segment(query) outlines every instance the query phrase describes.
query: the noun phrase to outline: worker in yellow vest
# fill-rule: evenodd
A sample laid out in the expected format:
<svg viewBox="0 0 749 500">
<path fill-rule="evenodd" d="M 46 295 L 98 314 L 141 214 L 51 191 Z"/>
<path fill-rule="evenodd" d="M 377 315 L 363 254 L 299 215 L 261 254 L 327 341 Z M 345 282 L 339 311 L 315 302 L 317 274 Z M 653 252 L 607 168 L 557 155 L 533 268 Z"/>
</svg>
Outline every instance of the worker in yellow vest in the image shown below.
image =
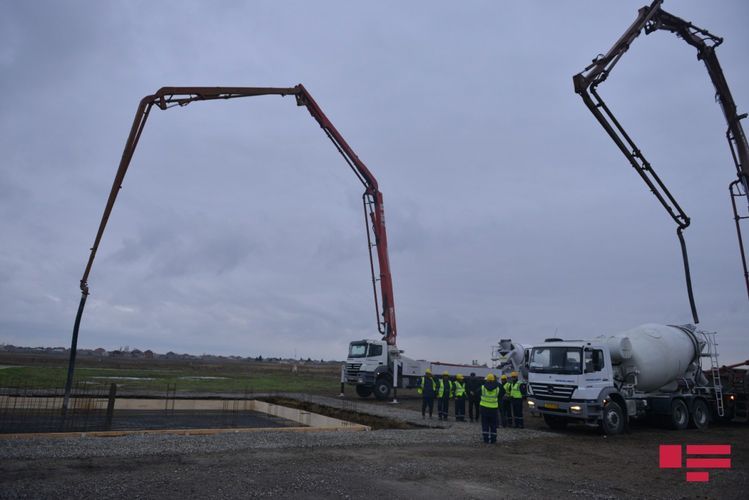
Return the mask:
<svg viewBox="0 0 749 500">
<path fill-rule="evenodd" d="M 510 385 L 506 374 L 501 374 L 500 393 L 500 423 L 502 427 L 508 427 L 512 424 L 510 391 Z"/>
<path fill-rule="evenodd" d="M 519 428 L 524 428 L 523 417 L 523 400 L 522 385 L 518 378 L 518 372 L 511 372 L 510 395 L 514 423 L 514 427 Z"/>
<path fill-rule="evenodd" d="M 438 420 L 448 420 L 449 410 L 449 401 L 453 394 L 453 385 L 450 379 L 448 371 L 444 371 L 441 379 L 438 380 L 437 394 L 438 414 Z"/>
<path fill-rule="evenodd" d="M 455 414 L 456 421 L 465 422 L 465 407 L 467 395 L 466 392 L 466 387 L 463 375 L 459 373 L 456 376 L 456 380 L 454 383 Z"/>
<path fill-rule="evenodd" d="M 433 377 L 430 369 L 426 369 L 425 374 L 421 379 L 420 385 L 417 391 L 422 397 L 422 419 L 425 419 L 427 407 L 429 411 L 429 418 L 432 419 L 433 412 L 434 400 L 436 393 L 436 383 Z"/>
<path fill-rule="evenodd" d="M 492 372 L 485 376 L 485 381 L 481 388 L 481 394 L 480 407 L 482 426 L 482 435 L 484 443 L 496 443 L 497 439 L 499 396 L 500 389 L 496 381 L 496 377 Z"/>
</svg>

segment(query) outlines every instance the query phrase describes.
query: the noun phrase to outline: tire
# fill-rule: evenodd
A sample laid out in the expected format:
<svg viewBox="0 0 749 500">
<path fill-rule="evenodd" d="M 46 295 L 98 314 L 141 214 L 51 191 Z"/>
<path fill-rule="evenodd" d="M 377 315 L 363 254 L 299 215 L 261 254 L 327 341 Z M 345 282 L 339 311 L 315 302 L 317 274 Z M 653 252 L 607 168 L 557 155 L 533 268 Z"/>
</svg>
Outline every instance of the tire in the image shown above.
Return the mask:
<svg viewBox="0 0 749 500">
<path fill-rule="evenodd" d="M 390 380 L 386 377 L 380 377 L 376 381 L 373 392 L 377 400 L 385 400 L 389 398 L 391 392 L 392 386 Z"/>
<path fill-rule="evenodd" d="M 372 388 L 370 387 L 365 386 L 361 385 L 357 385 L 356 388 L 356 392 L 358 396 L 362 398 L 366 398 L 370 396 L 372 393 Z"/>
<path fill-rule="evenodd" d="M 690 425 L 700 430 L 704 430 L 708 428 L 709 424 L 709 413 L 710 411 L 707 403 L 702 399 L 695 399 L 690 417 Z"/>
<path fill-rule="evenodd" d="M 613 435 L 622 433 L 625 428 L 625 417 L 624 412 L 619 404 L 613 401 L 611 401 L 604 406 L 603 411 L 601 427 L 605 435 Z"/>
<path fill-rule="evenodd" d="M 567 426 L 568 422 L 567 418 L 555 415 L 543 414 L 544 421 L 548 427 L 554 430 L 564 430 Z"/>
<path fill-rule="evenodd" d="M 688 427 L 690 418 L 688 409 L 686 403 L 680 399 L 676 399 L 672 401 L 670 417 L 670 424 L 673 429 L 678 430 L 682 430 Z"/>
</svg>

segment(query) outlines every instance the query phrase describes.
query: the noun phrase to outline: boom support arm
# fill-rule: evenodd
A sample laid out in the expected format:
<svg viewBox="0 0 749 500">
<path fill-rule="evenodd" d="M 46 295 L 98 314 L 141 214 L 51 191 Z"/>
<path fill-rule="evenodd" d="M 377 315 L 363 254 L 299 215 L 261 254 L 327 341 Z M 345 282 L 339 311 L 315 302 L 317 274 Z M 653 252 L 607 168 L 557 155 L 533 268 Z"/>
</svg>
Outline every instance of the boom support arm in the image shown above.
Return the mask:
<svg viewBox="0 0 749 500">
<path fill-rule="evenodd" d="M 382 193 L 379 191 L 376 179 L 329 120 L 302 84 L 288 88 L 260 87 L 163 87 L 153 94 L 146 96 L 140 101 L 99 226 L 80 284 L 82 294 L 74 327 L 67 381 L 63 406 L 67 410 L 74 366 L 78 332 L 86 299 L 89 294 L 88 278 L 113 207 L 151 110 L 154 105 L 163 110 L 176 106 L 184 106 L 193 102 L 265 95 L 295 95 L 297 106 L 304 106 L 318 123 L 365 187 L 363 198 L 365 212 L 368 216 L 367 231 L 378 328 L 389 345 L 395 345 L 397 333 L 394 306 L 394 298 L 388 253 Z M 381 318 L 379 310 L 377 284 L 378 280 L 382 307 Z M 371 248 L 377 249 L 376 267 Z M 374 244 L 370 235 L 370 222 L 374 239 Z M 379 268 L 379 277 L 374 268 Z"/>
<path fill-rule="evenodd" d="M 677 225 L 677 234 L 680 242 L 684 264 L 687 289 L 694 322 L 699 323 L 692 289 L 687 252 L 682 232 L 690 225 L 690 219 L 656 173 L 639 148 L 629 136 L 597 92 L 597 86 L 606 80 L 611 71 L 643 29 L 647 34 L 660 29 L 671 31 L 697 49 L 699 58 L 704 61 L 728 125 L 727 137 L 739 178 L 730 185 L 732 200 L 738 196 L 746 196 L 749 185 L 749 146 L 740 121 L 745 115 L 738 115 L 735 104 L 714 50 L 723 40 L 661 9 L 663 0 L 654 0 L 651 5 L 640 9 L 636 19 L 605 55 L 599 56 L 582 72 L 573 77 L 575 92 L 581 96 L 584 102 Z M 747 289 L 749 295 L 749 279 L 739 223 L 741 218 L 734 207 L 742 261 Z"/>
</svg>

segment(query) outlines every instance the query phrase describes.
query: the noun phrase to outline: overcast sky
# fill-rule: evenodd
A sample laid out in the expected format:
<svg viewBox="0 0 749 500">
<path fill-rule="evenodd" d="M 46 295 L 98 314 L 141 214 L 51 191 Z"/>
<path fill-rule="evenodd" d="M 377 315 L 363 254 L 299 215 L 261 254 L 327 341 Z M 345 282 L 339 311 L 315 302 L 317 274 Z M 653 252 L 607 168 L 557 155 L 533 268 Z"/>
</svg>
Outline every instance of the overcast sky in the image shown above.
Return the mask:
<svg viewBox="0 0 749 500">
<path fill-rule="evenodd" d="M 0 1 L 0 344 L 68 346 L 80 294 L 79 283 L 139 99 L 163 86 L 291 86 L 302 82 L 378 180 L 384 196 L 401 349 L 412 357 L 453 362 L 488 361 L 491 346 L 502 337 L 529 344 L 553 335 L 577 339 L 621 331 L 643 323 L 685 324 L 691 321 L 675 225 L 573 91 L 572 76 L 609 48 L 635 18 L 644 1 L 440 2 L 288 2 Z M 80 331 L 79 347 L 129 347 L 159 351 L 343 359 L 349 340 L 377 337 L 361 201 L 362 187 L 315 121 L 289 97 L 268 96 L 195 104 L 152 113 L 111 217 L 89 280 L 91 291 Z M 640 36 L 599 90 L 693 220 L 686 233 L 701 328 L 718 332 L 723 363 L 749 358 L 749 313 L 727 187 L 736 175 L 725 138 L 726 125 L 706 72 L 694 49 L 668 32 Z M 748 1 L 667 1 L 663 8 L 726 39 L 717 52 L 740 112 L 749 111 Z"/>
</svg>

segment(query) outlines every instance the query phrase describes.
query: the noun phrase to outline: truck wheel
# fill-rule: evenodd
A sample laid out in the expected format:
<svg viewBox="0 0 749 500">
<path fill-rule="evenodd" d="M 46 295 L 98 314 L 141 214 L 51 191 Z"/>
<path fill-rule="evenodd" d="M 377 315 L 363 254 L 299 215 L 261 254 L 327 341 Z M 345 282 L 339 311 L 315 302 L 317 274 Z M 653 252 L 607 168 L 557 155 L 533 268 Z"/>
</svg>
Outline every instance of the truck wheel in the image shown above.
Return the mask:
<svg viewBox="0 0 749 500">
<path fill-rule="evenodd" d="M 676 399 L 672 402 L 670 415 L 671 423 L 671 427 L 676 430 L 682 430 L 687 428 L 689 423 L 689 412 L 686 403 L 680 399 Z"/>
<path fill-rule="evenodd" d="M 602 422 L 602 429 L 605 434 L 610 435 L 620 434 L 624 431 L 625 423 L 625 418 L 624 413 L 620 405 L 613 401 L 611 401 L 605 405 L 603 409 Z"/>
<path fill-rule="evenodd" d="M 362 398 L 366 398 L 370 396 L 372 393 L 372 388 L 365 386 L 361 385 L 357 385 L 356 388 L 356 392 L 358 396 Z"/>
<path fill-rule="evenodd" d="M 559 416 L 554 415 L 544 414 L 543 416 L 544 420 L 548 427 L 554 430 L 563 430 L 567 427 L 568 422 L 567 418 Z"/>
<path fill-rule="evenodd" d="M 392 387 L 390 381 L 385 377 L 381 377 L 377 379 L 374 388 L 374 393 L 375 397 L 379 400 L 385 400 L 389 398 Z"/>
<path fill-rule="evenodd" d="M 691 414 L 691 423 L 696 429 L 703 430 L 707 428 L 709 424 L 709 408 L 706 402 L 702 399 L 696 399 L 694 403 Z"/>
</svg>

